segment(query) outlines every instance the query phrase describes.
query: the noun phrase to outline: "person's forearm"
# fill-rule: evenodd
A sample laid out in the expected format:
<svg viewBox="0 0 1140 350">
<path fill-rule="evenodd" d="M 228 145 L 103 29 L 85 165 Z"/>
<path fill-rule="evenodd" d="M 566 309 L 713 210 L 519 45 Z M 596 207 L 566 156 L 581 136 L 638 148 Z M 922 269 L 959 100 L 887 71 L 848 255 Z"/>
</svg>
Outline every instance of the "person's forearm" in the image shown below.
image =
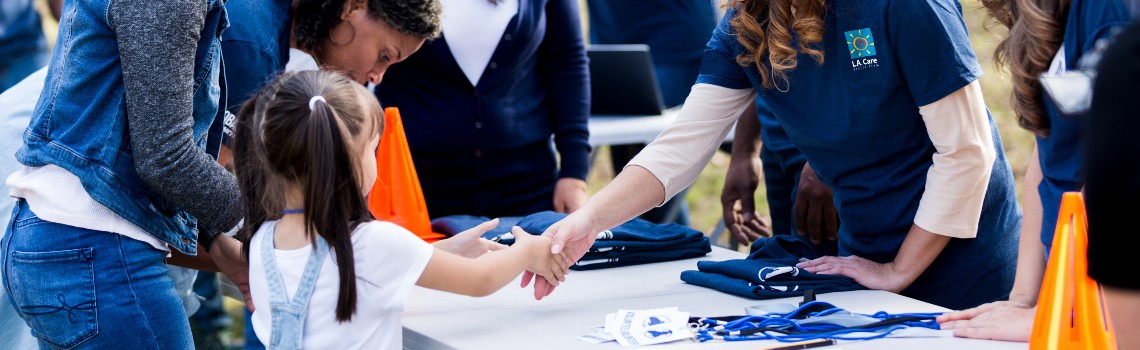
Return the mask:
<svg viewBox="0 0 1140 350">
<path fill-rule="evenodd" d="M 591 232 L 600 232 L 617 226 L 636 217 L 653 208 L 664 201 L 665 188 L 659 179 L 647 170 L 639 166 L 628 166 L 601 190 L 588 199 L 583 207 L 578 210 L 588 217 L 593 226 Z"/>
<path fill-rule="evenodd" d="M 154 192 L 197 218 L 201 227 L 216 232 L 224 232 L 233 228 L 241 219 L 237 185 L 234 177 L 197 146 L 192 130 L 194 58 L 206 13 L 202 4 L 187 0 L 155 2 L 140 0 L 113 0 L 109 11 L 117 39 L 124 83 L 127 124 L 137 173 Z"/>
<path fill-rule="evenodd" d="M 485 296 L 491 294 L 505 286 L 522 273 L 529 262 L 537 258 L 531 249 L 525 249 L 525 247 L 517 247 L 488 253 L 472 261 L 474 275 L 477 282 L 472 285 L 473 289 L 471 296 Z"/>
<path fill-rule="evenodd" d="M 900 290 L 906 288 L 918 278 L 933 262 L 948 244 L 951 238 L 943 235 L 936 234 L 922 228 L 916 224 L 912 226 L 904 240 L 892 264 L 898 278 L 900 278 L 901 286 Z"/>
<path fill-rule="evenodd" d="M 758 118 L 756 106 L 754 102 L 745 110 L 737 121 L 734 133 L 734 138 L 732 142 L 732 152 L 731 157 L 735 159 L 749 160 L 759 157 L 759 153 L 761 145 L 760 140 L 761 125 Z"/>
<path fill-rule="evenodd" d="M 462 257 L 436 248 L 431 258 L 417 282 L 417 286 L 465 295 L 479 297 L 489 295 L 500 289 L 524 271 L 529 262 L 536 258 L 533 249 L 518 244 L 503 250 L 488 253 L 474 259 Z"/>
<path fill-rule="evenodd" d="M 1026 306 L 1032 306 L 1036 304 L 1045 270 L 1045 264 L 1044 247 L 1040 238 L 1042 227 L 1043 209 L 1038 191 L 1038 187 L 1043 177 L 1040 167 L 1038 152 L 1035 146 L 1025 174 L 1022 200 L 1023 212 L 1015 281 L 1008 300 Z"/>
<path fill-rule="evenodd" d="M 168 264 L 201 271 L 219 272 L 220 271 L 212 257 L 199 245 L 197 255 L 191 256 L 183 254 L 176 250 L 171 250 L 170 257 L 166 259 Z"/>
</svg>

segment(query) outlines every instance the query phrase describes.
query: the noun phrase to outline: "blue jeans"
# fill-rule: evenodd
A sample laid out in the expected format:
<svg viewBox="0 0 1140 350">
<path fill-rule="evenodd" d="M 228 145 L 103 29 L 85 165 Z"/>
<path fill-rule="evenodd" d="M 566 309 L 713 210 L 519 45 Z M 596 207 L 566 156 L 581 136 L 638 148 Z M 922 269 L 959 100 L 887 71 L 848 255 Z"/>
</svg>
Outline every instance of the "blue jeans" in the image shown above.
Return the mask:
<svg viewBox="0 0 1140 350">
<path fill-rule="evenodd" d="M 230 327 L 232 321 L 230 317 L 224 309 L 224 300 L 218 278 L 219 273 L 210 271 L 198 271 L 193 287 L 193 293 L 203 298 L 197 311 L 190 316 L 190 321 L 196 326 L 201 334 L 211 334 L 220 332 Z"/>
<path fill-rule="evenodd" d="M 164 261 L 166 254 L 145 243 L 113 233 L 85 229 L 48 222 L 37 217 L 29 208 L 26 201 L 20 200 L 13 211 L 7 234 L 0 243 L 0 253 L 3 259 L 0 271 L 9 301 L 28 324 L 44 349 L 192 349 L 193 344 L 186 313 Z"/>
<path fill-rule="evenodd" d="M 30 331 L 24 321 L 18 314 L 13 306 L 5 300 L 8 300 L 6 290 L 0 288 L 0 348 L 11 350 L 33 350 L 38 348 L 37 341 L 30 335 Z M 11 205 L 6 203 L 9 201 L 3 201 L 9 210 L 3 212 L 5 217 L 9 215 Z M 0 222 L 9 222 L 6 220 L 0 220 Z"/>
</svg>

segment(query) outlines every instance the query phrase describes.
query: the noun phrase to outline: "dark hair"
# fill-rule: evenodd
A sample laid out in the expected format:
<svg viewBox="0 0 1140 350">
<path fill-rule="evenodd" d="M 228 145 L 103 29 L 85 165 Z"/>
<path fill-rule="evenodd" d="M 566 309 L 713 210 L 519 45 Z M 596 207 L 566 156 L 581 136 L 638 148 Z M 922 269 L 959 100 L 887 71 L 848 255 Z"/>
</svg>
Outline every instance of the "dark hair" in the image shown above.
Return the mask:
<svg viewBox="0 0 1140 350">
<path fill-rule="evenodd" d="M 1051 128 L 1050 122 L 1046 115 L 1042 86 L 1038 78 L 1043 73 L 1047 71 L 1056 52 L 1061 46 L 1071 0 L 982 0 L 982 4 L 993 19 L 1009 29 L 1009 33 L 995 49 L 995 61 L 1001 67 L 1008 67 L 1011 74 L 1013 87 L 1012 106 L 1021 127 L 1039 136 L 1048 136 Z"/>
<path fill-rule="evenodd" d="M 322 53 L 324 43 L 330 39 L 332 29 L 342 22 L 341 13 L 354 1 L 366 6 L 369 17 L 375 20 L 382 20 L 401 33 L 426 40 L 437 37 L 441 31 L 441 7 L 439 0 L 294 0 L 293 5 L 293 14 L 292 37 L 301 49 L 313 53 L 318 57 Z"/>
<path fill-rule="evenodd" d="M 788 71 L 794 70 L 798 65 L 798 56 L 801 52 L 811 57 L 819 64 L 824 63 L 824 51 L 816 47 L 822 41 L 824 33 L 823 19 L 826 11 L 825 0 L 737 0 L 728 2 L 727 6 L 734 6 L 738 14 L 730 20 L 730 25 L 746 52 L 740 54 L 736 59 L 741 66 L 755 65 L 759 69 L 762 87 L 768 89 L 775 88 L 784 92 L 788 87 Z"/>
<path fill-rule="evenodd" d="M 380 107 L 366 89 L 337 72 L 302 71 L 282 75 L 242 106 L 236 125 L 234 157 L 236 173 L 246 214 L 245 224 L 237 236 L 244 244 L 244 254 L 248 258 L 250 240 L 264 222 L 282 217 L 286 185 L 292 183 L 300 186 L 304 195 L 304 219 L 306 235 L 314 242 L 317 234 L 326 240 L 335 253 L 340 279 L 339 294 L 336 311 L 337 321 L 350 321 L 356 309 L 356 288 L 351 233 L 359 224 L 372 220 L 361 187 L 355 140 L 379 133 L 383 127 Z M 322 96 L 325 102 L 318 100 L 310 102 L 314 96 Z M 371 101 L 371 108 L 362 105 L 362 101 Z"/>
</svg>

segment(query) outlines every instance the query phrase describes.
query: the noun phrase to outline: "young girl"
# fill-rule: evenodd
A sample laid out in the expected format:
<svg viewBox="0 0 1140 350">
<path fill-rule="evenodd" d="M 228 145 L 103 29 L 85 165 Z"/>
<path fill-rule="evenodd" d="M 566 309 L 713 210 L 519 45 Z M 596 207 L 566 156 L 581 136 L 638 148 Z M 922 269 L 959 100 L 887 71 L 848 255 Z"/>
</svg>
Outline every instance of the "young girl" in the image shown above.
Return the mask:
<svg viewBox="0 0 1140 350">
<path fill-rule="evenodd" d="M 249 259 L 251 288 L 255 309 L 252 320 L 256 334 L 272 348 L 354 349 L 361 348 L 401 349 L 399 314 L 413 285 L 473 296 L 484 296 L 494 292 L 526 270 L 535 271 L 557 284 L 566 272 L 565 257 L 549 254 L 550 240 L 529 235 L 516 228 L 516 235 L 521 238 L 513 247 L 469 259 L 439 251 L 396 224 L 373 221 L 364 199 L 376 177 L 375 153 L 383 126 L 380 106 L 364 87 L 337 73 L 308 71 L 284 74 L 242 107 L 236 131 L 235 162 L 248 224 L 239 233 Z M 475 230 L 487 230 L 498 223 L 492 221 Z"/>
</svg>

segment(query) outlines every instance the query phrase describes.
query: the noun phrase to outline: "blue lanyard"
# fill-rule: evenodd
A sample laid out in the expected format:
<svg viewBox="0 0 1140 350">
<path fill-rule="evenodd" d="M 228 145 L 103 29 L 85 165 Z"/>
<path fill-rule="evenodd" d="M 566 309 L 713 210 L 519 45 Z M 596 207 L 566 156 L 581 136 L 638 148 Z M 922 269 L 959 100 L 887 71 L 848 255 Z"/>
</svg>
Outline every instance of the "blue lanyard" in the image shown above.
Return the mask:
<svg viewBox="0 0 1140 350">
<path fill-rule="evenodd" d="M 784 342 L 794 342 L 818 339 L 859 340 L 868 340 L 886 337 L 895 332 L 910 327 L 916 327 L 936 330 L 940 328 L 934 318 L 942 313 L 910 313 L 892 314 L 881 311 L 870 315 L 858 314 L 878 321 L 868 324 L 850 327 L 824 322 L 802 322 L 810 319 L 823 317 L 847 311 L 825 302 L 814 301 L 805 303 L 795 310 L 785 314 L 775 313 L 759 316 L 739 316 L 696 318 L 690 320 L 699 341 L 721 340 L 728 341 L 773 340 Z M 850 335 L 854 333 L 876 333 L 873 335 Z"/>
</svg>

